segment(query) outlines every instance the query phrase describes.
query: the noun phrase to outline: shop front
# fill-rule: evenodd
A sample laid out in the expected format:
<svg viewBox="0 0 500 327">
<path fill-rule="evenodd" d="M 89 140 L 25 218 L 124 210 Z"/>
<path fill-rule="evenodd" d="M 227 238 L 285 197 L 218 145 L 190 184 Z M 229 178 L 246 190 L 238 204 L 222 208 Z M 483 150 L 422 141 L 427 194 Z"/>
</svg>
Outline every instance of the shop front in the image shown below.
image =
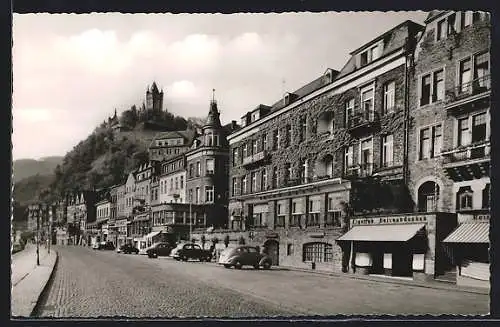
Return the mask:
<svg viewBox="0 0 500 327">
<path fill-rule="evenodd" d="M 489 235 L 489 220 L 473 220 L 464 222 L 453 231 L 449 236 L 444 239 L 443 244 L 446 251 L 456 266 L 456 279 L 457 285 L 466 286 L 484 287 L 489 288 L 490 284 Z"/>
<path fill-rule="evenodd" d="M 344 253 L 344 271 L 357 274 L 376 275 L 424 280 L 430 277 L 434 277 L 451 269 L 450 262 L 440 249 L 442 240 L 456 225 L 456 218 L 447 214 L 437 214 L 419 214 L 393 215 L 381 217 L 369 217 L 352 219 L 352 228 L 336 240 Z"/>
</svg>

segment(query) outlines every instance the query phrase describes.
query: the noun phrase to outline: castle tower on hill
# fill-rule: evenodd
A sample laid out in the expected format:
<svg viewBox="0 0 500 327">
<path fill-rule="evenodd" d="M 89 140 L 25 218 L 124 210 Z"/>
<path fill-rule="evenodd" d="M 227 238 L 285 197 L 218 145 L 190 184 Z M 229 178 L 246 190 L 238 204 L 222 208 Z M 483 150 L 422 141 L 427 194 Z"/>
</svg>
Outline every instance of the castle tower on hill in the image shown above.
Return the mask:
<svg viewBox="0 0 500 327">
<path fill-rule="evenodd" d="M 161 112 L 163 109 L 163 98 L 164 94 L 163 90 L 160 91 L 157 86 L 156 82 L 153 82 L 152 86 L 147 88 L 146 97 L 146 106 L 145 106 L 147 110 L 152 110 L 156 112 Z"/>
</svg>

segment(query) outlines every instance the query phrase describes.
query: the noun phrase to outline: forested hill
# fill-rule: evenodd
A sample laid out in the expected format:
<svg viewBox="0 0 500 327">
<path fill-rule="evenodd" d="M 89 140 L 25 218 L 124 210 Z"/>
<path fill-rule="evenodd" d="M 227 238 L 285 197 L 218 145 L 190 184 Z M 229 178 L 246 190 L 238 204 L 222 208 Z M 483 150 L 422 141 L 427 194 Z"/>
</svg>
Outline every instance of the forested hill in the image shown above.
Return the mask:
<svg viewBox="0 0 500 327">
<path fill-rule="evenodd" d="M 54 179 L 48 190 L 43 191 L 41 199 L 53 200 L 70 192 L 80 190 L 105 188 L 123 182 L 126 174 L 142 162 L 148 160 L 147 148 L 157 131 L 148 130 L 144 127 L 146 122 L 164 126 L 164 130 L 184 130 L 189 127 L 194 128 L 198 126 L 199 119 L 186 119 L 166 111 L 158 113 L 145 110 L 139 111 L 134 105 L 128 110 L 124 111 L 119 118 L 124 131 L 115 134 L 107 122 L 102 123 L 92 134 L 78 144 L 64 156 L 62 164 L 56 167 L 54 173 Z"/>
</svg>

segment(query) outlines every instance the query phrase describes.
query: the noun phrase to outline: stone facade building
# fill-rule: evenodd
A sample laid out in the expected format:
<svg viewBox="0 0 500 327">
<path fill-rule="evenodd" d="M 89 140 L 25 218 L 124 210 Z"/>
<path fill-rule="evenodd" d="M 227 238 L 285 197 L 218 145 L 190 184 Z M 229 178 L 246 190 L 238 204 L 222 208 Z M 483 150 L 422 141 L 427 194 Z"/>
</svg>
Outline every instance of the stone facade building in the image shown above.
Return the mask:
<svg viewBox="0 0 500 327">
<path fill-rule="evenodd" d="M 186 161 L 185 156 L 182 154 L 170 158 L 162 162 L 159 174 L 159 203 L 186 203 Z"/>
<path fill-rule="evenodd" d="M 458 268 L 444 267 L 437 272 L 441 278 L 452 280 L 489 280 L 488 249 L 488 227 L 490 204 L 490 94 L 491 90 L 490 69 L 491 24 L 489 14 L 481 12 L 432 11 L 426 21 L 426 28 L 416 50 L 409 97 L 410 101 L 412 125 L 409 148 L 410 176 L 409 186 L 418 211 L 425 212 L 441 211 L 457 213 L 460 225 L 455 235 L 444 241 L 449 244 L 448 250 L 457 263 Z M 466 257 L 457 258 L 459 252 Z"/>
<path fill-rule="evenodd" d="M 207 209 L 206 225 L 218 227 L 226 224 L 228 196 L 228 144 L 227 140 L 228 128 L 221 125 L 220 119 L 216 101 L 212 100 L 210 104 L 210 110 L 206 121 L 201 130 L 201 134 L 193 142 L 191 149 L 185 153 L 186 159 L 187 174 L 186 178 L 187 202 L 195 206 L 201 205 Z"/>
<path fill-rule="evenodd" d="M 305 267 L 313 265 L 318 269 L 349 270 L 349 262 L 354 261 L 349 244 L 340 248 L 334 241 L 349 228 L 347 217 L 352 215 L 389 214 L 407 211 L 409 206 L 405 183 L 405 117 L 408 113 L 406 67 L 410 59 L 417 36 L 423 27 L 415 23 L 406 21 L 351 53 L 351 57 L 340 71 L 329 69 L 320 77 L 296 91 L 285 94 L 284 98 L 270 107 L 261 105 L 243 117 L 244 126 L 228 137 L 230 145 L 230 184 L 229 223 L 234 230 L 251 229 L 251 242 L 263 244 L 273 257 L 273 263 Z"/>
<path fill-rule="evenodd" d="M 175 131 L 161 132 L 156 135 L 152 141 L 149 147 L 148 151 L 150 160 L 155 160 L 159 161 L 166 160 L 184 153 L 189 150 L 193 141 L 196 136 L 196 131 L 189 129 L 184 131 Z"/>
</svg>

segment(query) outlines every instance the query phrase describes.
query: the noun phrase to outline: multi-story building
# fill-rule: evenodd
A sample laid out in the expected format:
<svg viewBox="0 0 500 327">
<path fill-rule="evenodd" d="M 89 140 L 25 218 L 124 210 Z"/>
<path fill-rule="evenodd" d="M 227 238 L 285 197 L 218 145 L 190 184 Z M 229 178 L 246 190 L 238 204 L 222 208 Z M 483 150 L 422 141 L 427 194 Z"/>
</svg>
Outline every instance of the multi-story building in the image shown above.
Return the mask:
<svg viewBox="0 0 500 327">
<path fill-rule="evenodd" d="M 109 230 L 108 225 L 109 227 L 109 220 L 111 216 L 111 203 L 109 193 L 108 191 L 105 191 L 96 204 L 96 220 L 97 228 L 100 232 L 96 236 L 95 242 L 103 242 L 108 240 Z"/>
<path fill-rule="evenodd" d="M 185 156 L 181 154 L 164 161 L 161 164 L 161 168 L 159 178 L 159 203 L 186 203 L 186 163 Z"/>
<path fill-rule="evenodd" d="M 129 222 L 126 212 L 126 193 L 125 195 L 126 187 L 126 183 L 116 186 L 116 214 L 115 225 L 114 229 L 117 236 L 117 246 L 124 245 L 127 241 L 127 226 Z"/>
<path fill-rule="evenodd" d="M 340 235 L 349 228 L 348 217 L 353 215 L 388 214 L 408 211 L 408 195 L 405 191 L 405 119 L 408 112 L 406 93 L 408 86 L 406 68 L 418 35 L 423 27 L 410 21 L 406 21 L 352 52 L 349 60 L 340 71 L 329 69 L 319 78 L 297 90 L 286 94 L 283 99 L 271 106 L 261 105 L 242 118 L 243 127 L 228 137 L 230 145 L 230 193 L 229 214 L 230 226 L 236 230 L 251 230 L 249 237 L 252 242 L 263 244 L 273 258 L 274 264 L 310 267 L 312 262 L 317 269 L 349 270 L 349 263 L 356 267 L 353 253 L 365 251 L 361 239 L 335 244 Z"/>
<path fill-rule="evenodd" d="M 175 131 L 161 132 L 156 135 L 152 141 L 149 147 L 148 151 L 150 160 L 162 161 L 179 155 L 184 153 L 189 150 L 194 139 L 196 135 L 196 131 L 191 129 L 183 131 Z"/>
<path fill-rule="evenodd" d="M 210 108 L 207 120 L 202 128 L 201 135 L 196 138 L 193 142 L 192 148 L 186 154 L 187 178 L 186 176 L 187 202 L 193 205 L 207 205 L 207 224 L 211 226 L 217 227 L 226 225 L 228 194 L 228 146 L 227 137 L 230 128 L 233 124 L 223 127 L 220 122 L 219 113 L 217 106 L 217 102 L 213 99 L 210 104 Z"/>
<path fill-rule="evenodd" d="M 96 220 L 96 209 L 95 202 L 96 204 L 97 195 L 95 191 L 83 191 L 77 193 L 74 199 L 73 204 L 73 223 L 78 231 L 74 244 L 85 245 L 90 245 L 90 235 L 87 235 L 87 230 L 86 225 L 89 223 L 94 223 Z"/>
<path fill-rule="evenodd" d="M 410 188 L 416 208 L 420 212 L 443 211 L 457 213 L 459 227 L 443 241 L 459 266 L 456 270 L 448 265 L 436 267 L 437 277 L 455 280 L 461 283 L 489 284 L 488 246 L 490 195 L 490 94 L 491 90 L 490 67 L 491 24 L 489 14 L 481 12 L 463 11 L 436 11 L 431 12 L 425 22 L 426 28 L 417 46 L 412 74 L 410 98 L 412 128 L 409 141 Z"/>
</svg>

